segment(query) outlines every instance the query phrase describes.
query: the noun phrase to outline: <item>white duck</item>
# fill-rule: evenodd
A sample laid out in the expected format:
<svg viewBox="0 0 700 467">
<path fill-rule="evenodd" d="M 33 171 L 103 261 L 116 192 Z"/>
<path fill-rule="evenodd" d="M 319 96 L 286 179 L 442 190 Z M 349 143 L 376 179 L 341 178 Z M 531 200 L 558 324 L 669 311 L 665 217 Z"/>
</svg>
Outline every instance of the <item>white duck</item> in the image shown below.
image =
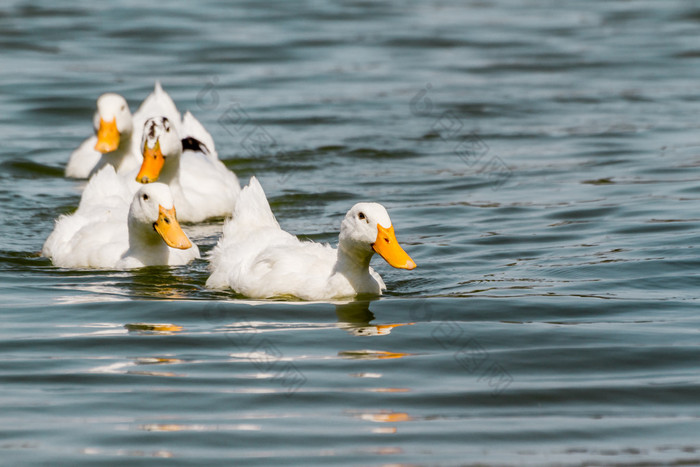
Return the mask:
<svg viewBox="0 0 700 467">
<path fill-rule="evenodd" d="M 227 216 L 232 213 L 241 190 L 238 178 L 218 159 L 212 138 L 191 113 L 187 112 L 183 118 L 182 131 L 186 137 L 181 139 L 178 130 L 167 117 L 155 117 L 146 121 L 141 144 L 143 152 L 143 163 L 136 177 L 136 182 L 147 183 L 158 181 L 166 184 L 170 187 L 181 220 L 188 222 L 199 222 L 209 218 Z"/>
<path fill-rule="evenodd" d="M 129 202 L 124 198 L 130 196 L 129 191 L 111 166 L 107 166 L 91 178 L 85 190 L 89 197 L 83 197 L 77 212 L 59 217 L 53 231 L 43 246 L 42 255 L 51 259 L 54 265 L 66 268 L 101 268 L 124 269 L 155 265 L 182 265 L 200 257 L 198 247 L 192 244 L 178 223 L 172 197 L 166 184 L 152 184 L 141 187 Z"/>
<path fill-rule="evenodd" d="M 293 296 L 307 300 L 324 300 L 366 294 L 380 294 L 386 287 L 382 279 L 368 264 L 376 251 L 393 267 L 412 270 L 417 265 L 398 244 L 390 218 L 385 208 L 378 203 L 357 203 L 346 215 L 341 225 L 338 249 L 312 242 L 303 242 L 281 229 L 272 212 L 263 190 L 256 178 L 252 177 L 250 183 L 242 191 L 232 219 L 226 221 L 223 234 L 210 256 L 212 273 L 205 285 L 212 288 L 231 288 L 238 293 L 255 298 L 267 298 L 281 296 Z"/>
<path fill-rule="evenodd" d="M 140 142 L 144 123 L 150 117 L 163 115 L 180 125 L 180 115 L 172 99 L 162 88 L 159 82 L 156 82 L 154 90 L 143 102 L 137 111 L 132 116 L 125 98 L 115 93 L 107 93 L 100 96 L 97 101 L 97 110 L 93 119 L 93 123 L 96 135 L 88 138 L 72 153 L 65 170 L 65 176 L 73 178 L 88 178 L 107 165 L 113 165 L 119 174 L 125 174 L 138 168 L 142 161 Z"/>
</svg>

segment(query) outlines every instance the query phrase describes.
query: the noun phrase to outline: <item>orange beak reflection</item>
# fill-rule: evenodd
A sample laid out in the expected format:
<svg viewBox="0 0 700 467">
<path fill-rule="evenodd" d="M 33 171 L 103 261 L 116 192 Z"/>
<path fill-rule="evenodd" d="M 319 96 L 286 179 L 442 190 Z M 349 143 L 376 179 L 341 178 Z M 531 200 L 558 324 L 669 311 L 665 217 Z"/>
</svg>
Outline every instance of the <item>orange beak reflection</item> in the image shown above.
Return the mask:
<svg viewBox="0 0 700 467">
<path fill-rule="evenodd" d="M 174 207 L 168 210 L 159 205 L 159 215 L 158 219 L 153 225 L 155 230 L 163 239 L 168 246 L 178 249 L 187 249 L 193 246 L 177 221 L 175 209 Z"/>
<path fill-rule="evenodd" d="M 376 240 L 372 247 L 380 255 L 392 266 L 396 268 L 406 269 L 410 270 L 415 268 L 416 264 L 412 259 L 401 247 L 396 239 L 393 226 L 386 228 L 378 224 L 377 226 L 378 232 Z"/>
<path fill-rule="evenodd" d="M 101 153 L 108 153 L 114 151 L 118 148 L 120 140 L 120 135 L 116 125 L 116 116 L 111 122 L 107 122 L 101 118 L 99 128 L 97 132 L 97 142 L 93 149 Z"/>
<path fill-rule="evenodd" d="M 390 334 L 391 330 L 396 327 L 401 326 L 408 325 L 412 325 L 416 323 L 398 323 L 396 324 L 376 325 L 377 330 L 379 335 L 385 335 Z"/>
<path fill-rule="evenodd" d="M 158 140 L 157 139 L 155 145 L 150 149 L 147 144 L 144 144 L 143 153 L 143 162 L 140 170 L 136 177 L 137 182 L 146 184 L 157 181 L 165 161 L 164 157 L 162 154 Z"/>
</svg>

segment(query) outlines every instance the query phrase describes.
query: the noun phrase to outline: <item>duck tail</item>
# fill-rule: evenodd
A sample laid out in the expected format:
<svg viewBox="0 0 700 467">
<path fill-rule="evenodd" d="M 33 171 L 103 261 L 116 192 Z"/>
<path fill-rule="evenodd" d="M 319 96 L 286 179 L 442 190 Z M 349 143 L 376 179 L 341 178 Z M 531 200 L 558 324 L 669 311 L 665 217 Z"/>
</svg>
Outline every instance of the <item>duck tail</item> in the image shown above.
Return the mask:
<svg viewBox="0 0 700 467">
<path fill-rule="evenodd" d="M 121 178 L 117 175 L 113 165 L 106 165 L 90 178 L 82 194 L 78 209 L 87 209 L 94 205 L 101 205 L 105 203 L 105 200 L 112 200 L 113 197 L 130 202 L 130 194 Z"/>
<path fill-rule="evenodd" d="M 280 228 L 271 209 L 263 189 L 256 177 L 252 176 L 248 185 L 243 188 L 236 203 L 236 206 L 231 220 L 227 222 L 226 227 L 237 225 L 249 227 L 269 227 Z"/>
<path fill-rule="evenodd" d="M 202 152 L 208 156 L 218 158 L 218 157 L 213 139 L 210 134 L 198 120 L 197 120 L 189 110 L 184 115 L 182 121 L 182 130 L 181 134 L 183 142 L 183 149 L 189 149 Z M 185 141 L 195 142 L 194 147 L 190 147 L 186 145 Z"/>
<path fill-rule="evenodd" d="M 144 100 L 134 114 L 134 128 L 138 128 L 144 124 L 147 118 L 158 116 L 166 116 L 175 126 L 179 132 L 182 125 L 181 116 L 174 102 L 167 92 L 162 87 L 160 81 L 156 81 L 152 92 Z"/>
</svg>

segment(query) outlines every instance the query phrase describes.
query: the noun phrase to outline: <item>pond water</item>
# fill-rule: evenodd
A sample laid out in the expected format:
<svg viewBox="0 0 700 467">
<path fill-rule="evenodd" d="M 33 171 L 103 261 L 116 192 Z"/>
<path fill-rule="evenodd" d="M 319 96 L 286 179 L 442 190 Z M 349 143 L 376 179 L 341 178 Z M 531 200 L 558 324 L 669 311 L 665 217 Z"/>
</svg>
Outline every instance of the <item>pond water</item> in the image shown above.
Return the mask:
<svg viewBox="0 0 700 467">
<path fill-rule="evenodd" d="M 0 381 L 0 457 L 8 463 L 85 465 L 175 461 L 210 465 L 700 465 L 700 319 L 698 315 L 700 199 L 700 9 L 693 2 L 667 0 L 601 1 L 512 0 L 407 2 L 322 1 L 278 2 L 169 1 L 150 7 L 139 1 L 9 0 L 0 6 Z M 381 299 L 343 303 L 252 301 L 233 293 L 206 290 L 207 257 L 184 267 L 113 271 L 59 269 L 38 254 L 58 215 L 75 210 L 84 183 L 62 177 L 69 154 L 90 132 L 96 96 L 108 91 L 122 93 L 134 109 L 159 79 L 182 111 L 191 110 L 213 134 L 220 156 L 245 184 L 252 174 L 260 179 L 282 228 L 308 239 L 335 244 L 343 214 L 358 201 L 377 201 L 388 207 L 399 240 L 419 266 L 414 271 L 394 270 L 378 257 L 372 262 L 389 287 Z M 218 240 L 221 221 L 184 227 L 206 255 Z"/>
</svg>

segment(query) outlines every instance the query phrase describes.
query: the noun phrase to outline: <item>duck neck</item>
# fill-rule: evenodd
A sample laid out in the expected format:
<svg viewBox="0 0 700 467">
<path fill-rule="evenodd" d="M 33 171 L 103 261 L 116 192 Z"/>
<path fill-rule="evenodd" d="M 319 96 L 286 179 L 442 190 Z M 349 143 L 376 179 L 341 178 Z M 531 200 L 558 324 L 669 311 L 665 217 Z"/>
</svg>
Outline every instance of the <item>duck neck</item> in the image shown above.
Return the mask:
<svg viewBox="0 0 700 467">
<path fill-rule="evenodd" d="M 130 153 L 131 147 L 131 133 L 124 133 L 120 138 L 118 148 L 111 152 L 102 154 L 102 159 L 108 164 L 112 165 L 118 171 Z"/>
<path fill-rule="evenodd" d="M 181 154 L 177 154 L 170 156 L 166 157 L 158 181 L 172 186 L 175 185 L 179 187 L 179 180 L 180 164 Z"/>
<path fill-rule="evenodd" d="M 144 265 L 155 264 L 167 264 L 169 256 L 169 248 L 152 226 L 140 224 L 129 219 L 129 246 L 128 255 L 139 259 Z"/>
<path fill-rule="evenodd" d="M 353 277 L 362 277 L 369 273 L 369 266 L 374 250 L 362 248 L 358 245 L 348 244 L 341 239 L 338 246 L 338 255 L 336 271 L 344 275 L 350 279 Z"/>
</svg>

